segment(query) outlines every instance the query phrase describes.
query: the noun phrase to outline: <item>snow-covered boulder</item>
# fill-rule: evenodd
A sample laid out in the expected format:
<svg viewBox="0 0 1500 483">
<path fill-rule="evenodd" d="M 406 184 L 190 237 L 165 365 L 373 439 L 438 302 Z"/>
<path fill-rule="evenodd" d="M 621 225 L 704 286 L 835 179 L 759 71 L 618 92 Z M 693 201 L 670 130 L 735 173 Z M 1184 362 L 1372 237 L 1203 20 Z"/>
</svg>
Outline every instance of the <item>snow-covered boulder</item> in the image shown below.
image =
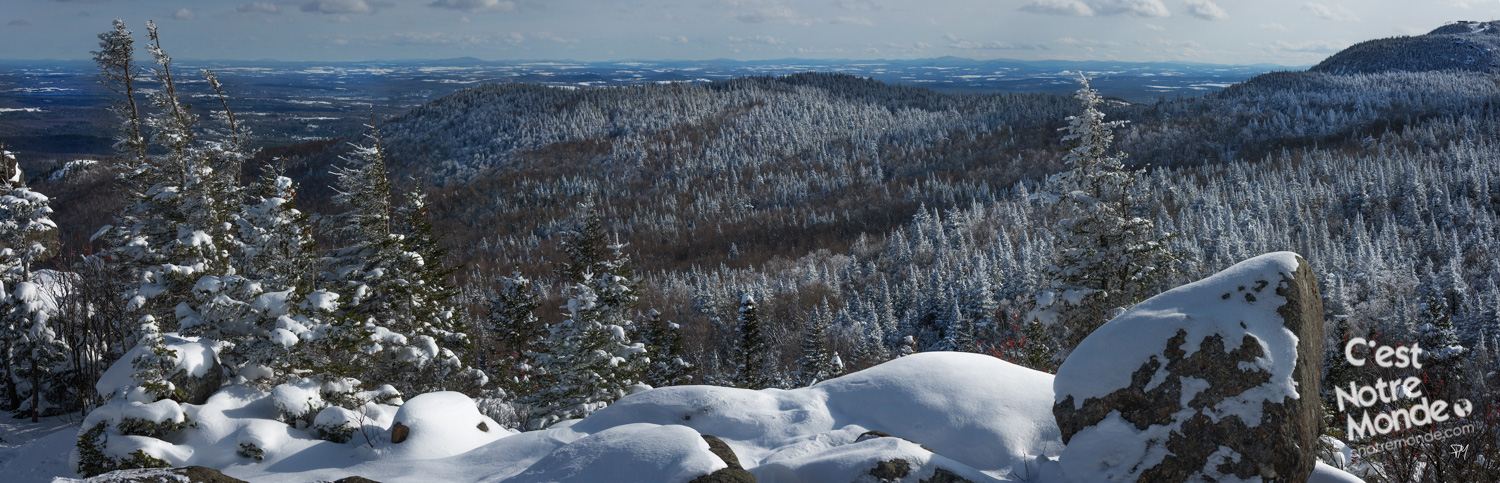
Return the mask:
<svg viewBox="0 0 1500 483">
<path fill-rule="evenodd" d="M 696 431 L 684 426 L 637 423 L 614 427 L 580 438 L 558 448 L 509 481 L 523 482 L 598 481 L 645 481 L 678 482 L 709 474 L 726 467 L 726 463 L 711 451 L 708 443 Z"/>
<path fill-rule="evenodd" d="M 202 404 L 225 384 L 224 371 L 217 357 L 217 346 L 222 343 L 213 340 L 190 336 L 182 336 L 176 333 L 164 333 L 162 337 L 163 347 L 168 350 L 167 363 L 171 365 L 167 375 L 167 381 L 180 392 L 180 403 Z M 136 360 L 149 354 L 153 348 L 144 344 L 139 344 L 110 366 L 97 382 L 95 388 L 101 394 L 123 393 L 141 384 L 131 376 L 139 370 L 134 366 Z"/>
<path fill-rule="evenodd" d="M 406 459 L 423 459 L 442 458 L 466 452 L 512 434 L 495 421 L 479 412 L 473 400 L 461 393 L 445 391 L 421 394 L 406 402 L 396 412 L 390 440 L 393 444 L 392 451 Z M 401 437 L 396 437 L 397 432 L 406 433 Z"/>
<path fill-rule="evenodd" d="M 1279 252 L 1252 258 L 1212 276 L 1153 297 L 1100 327 L 1082 342 L 1058 370 L 1054 383 L 1055 402 L 1053 411 L 1066 446 L 1059 459 L 1067 479 L 1077 481 L 1183 481 L 1260 478 L 1267 481 L 1306 481 L 1315 466 L 1315 446 L 1321 427 L 1320 381 L 1322 329 L 1322 308 L 1316 280 L 1306 261 L 1291 252 Z"/>
<path fill-rule="evenodd" d="M 64 483 L 159 483 L 163 482 L 182 483 L 247 483 L 243 480 L 228 476 L 215 469 L 198 466 L 190 466 L 177 468 L 158 468 L 118 470 L 82 480 L 60 479 Z"/>
</svg>

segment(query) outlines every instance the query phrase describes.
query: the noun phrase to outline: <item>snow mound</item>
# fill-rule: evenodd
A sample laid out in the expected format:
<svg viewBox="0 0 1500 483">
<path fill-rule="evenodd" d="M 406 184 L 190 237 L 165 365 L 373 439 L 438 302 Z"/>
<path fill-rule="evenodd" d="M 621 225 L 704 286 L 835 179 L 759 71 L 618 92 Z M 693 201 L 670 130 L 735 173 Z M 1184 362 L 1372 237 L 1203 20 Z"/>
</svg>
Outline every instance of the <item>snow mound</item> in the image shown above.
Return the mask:
<svg viewBox="0 0 1500 483">
<path fill-rule="evenodd" d="M 499 439 L 510 434 L 497 422 L 479 412 L 473 400 L 459 392 L 434 392 L 419 395 L 406 402 L 395 413 L 394 422 L 407 428 L 408 434 L 403 442 L 390 446 L 388 456 L 405 459 L 427 459 L 442 458 L 464 453 Z"/>
<path fill-rule="evenodd" d="M 525 472 L 505 481 L 514 482 L 617 481 L 624 480 L 681 483 L 726 467 L 725 463 L 710 451 L 707 442 L 694 430 L 681 426 L 663 426 L 644 423 L 638 423 L 611 428 L 579 439 L 558 448 L 532 465 Z"/>
<path fill-rule="evenodd" d="M 1062 447 L 1060 433 L 1051 417 L 1051 376 L 988 356 L 968 353 L 930 352 L 908 356 L 806 388 L 790 390 L 752 390 L 707 386 L 681 386 L 656 389 L 627 397 L 566 429 L 589 433 L 632 423 L 677 424 L 723 439 L 735 452 L 744 467 L 760 478 L 809 474 L 820 475 L 805 481 L 850 481 L 869 471 L 877 459 L 904 458 L 914 465 L 927 462 L 927 456 L 915 456 L 896 439 L 876 443 L 856 441 L 860 434 L 873 430 L 921 444 L 941 456 L 933 460 L 953 472 L 982 473 L 1001 478 L 1029 457 L 1058 454 Z M 932 454 L 914 445 L 924 455 Z"/>
<path fill-rule="evenodd" d="M 545 430 L 516 434 L 481 414 L 467 396 L 451 392 L 422 394 L 397 407 L 369 403 L 360 411 L 329 413 L 328 424 L 354 417 L 366 418 L 350 440 L 342 444 L 317 439 L 316 424 L 301 429 L 276 420 L 279 411 L 273 393 L 238 384 L 225 387 L 202 405 L 180 405 L 192 425 L 164 440 L 151 441 L 151 452 L 176 465 L 203 465 L 249 481 L 330 481 L 354 475 L 386 482 L 419 481 L 477 482 L 506 481 L 636 481 L 685 482 L 728 466 L 710 450 L 702 435 L 715 435 L 731 448 L 742 466 L 763 481 L 873 481 L 876 466 L 908 468 L 904 482 L 928 478 L 941 471 L 979 482 L 1009 479 L 1061 452 L 1060 432 L 1052 421 L 1052 376 L 980 354 L 932 352 L 912 355 L 806 388 L 753 390 L 708 386 L 681 386 L 653 389 L 630 395 L 584 419 L 563 422 Z M 397 422 L 408 429 L 401 444 L 390 441 Z"/>
<path fill-rule="evenodd" d="M 163 337 L 163 345 L 173 353 L 172 360 L 174 365 L 168 375 L 184 373 L 193 377 L 202 377 L 217 363 L 214 346 L 217 342 L 190 336 L 181 336 L 175 333 L 165 333 Z M 106 370 L 94 387 L 101 394 L 109 395 L 126 388 L 139 385 L 139 381 L 134 380 L 131 376 L 135 371 L 133 361 L 148 354 L 152 350 L 148 345 L 137 344 Z"/>
</svg>

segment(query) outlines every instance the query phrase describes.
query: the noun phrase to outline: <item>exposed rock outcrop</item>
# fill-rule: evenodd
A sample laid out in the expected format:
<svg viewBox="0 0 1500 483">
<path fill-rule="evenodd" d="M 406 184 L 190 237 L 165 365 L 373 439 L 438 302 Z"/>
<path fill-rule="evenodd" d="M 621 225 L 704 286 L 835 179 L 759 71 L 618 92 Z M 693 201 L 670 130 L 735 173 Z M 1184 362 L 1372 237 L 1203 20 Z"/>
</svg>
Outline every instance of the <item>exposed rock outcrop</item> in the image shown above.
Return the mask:
<svg viewBox="0 0 1500 483">
<path fill-rule="evenodd" d="M 1205 279 L 1158 295 L 1104 325 L 1084 340 L 1059 369 L 1054 384 L 1056 403 L 1053 410 L 1066 445 L 1060 460 L 1070 479 L 1093 480 L 1116 478 L 1159 482 L 1203 479 L 1260 477 L 1265 481 L 1305 481 L 1314 469 L 1316 441 L 1321 429 L 1320 371 L 1323 331 L 1322 308 L 1315 277 L 1305 259 L 1283 251 L 1254 258 Z"/>
<path fill-rule="evenodd" d="M 737 456 L 729 446 L 719 438 L 711 435 L 702 435 L 703 439 L 707 442 L 712 453 L 724 461 L 728 467 L 717 470 L 709 474 L 695 478 L 689 483 L 754 483 L 758 480 L 749 472 L 742 467 Z"/>
</svg>

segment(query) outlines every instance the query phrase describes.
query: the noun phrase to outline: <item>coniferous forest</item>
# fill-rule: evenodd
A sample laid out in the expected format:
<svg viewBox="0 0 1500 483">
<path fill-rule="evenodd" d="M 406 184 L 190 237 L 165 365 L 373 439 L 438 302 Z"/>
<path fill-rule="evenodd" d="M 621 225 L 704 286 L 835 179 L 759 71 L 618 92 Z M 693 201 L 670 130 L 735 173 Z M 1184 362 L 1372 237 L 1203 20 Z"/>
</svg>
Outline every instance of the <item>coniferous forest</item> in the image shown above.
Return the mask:
<svg viewBox="0 0 1500 483">
<path fill-rule="evenodd" d="M 82 421 L 73 461 L 80 475 L 171 464 L 176 455 L 159 447 L 194 439 L 196 409 L 222 394 L 260 390 L 280 423 L 335 443 L 365 440 L 391 408 L 422 394 L 452 390 L 472 398 L 483 416 L 511 431 L 536 431 L 585 416 L 648 388 L 695 384 L 751 389 L 804 387 L 919 352 L 971 352 L 1051 373 L 1092 330 L 1138 302 L 1263 253 L 1293 250 L 1312 266 L 1323 298 L 1325 434 L 1350 442 L 1335 391 L 1367 377 L 1343 365 L 1346 341 L 1358 337 L 1423 347 L 1424 387 L 1433 395 L 1473 401 L 1480 430 L 1468 460 L 1417 447 L 1370 457 L 1363 476 L 1371 481 L 1479 481 L 1500 477 L 1500 407 L 1493 395 L 1500 347 L 1500 86 L 1488 71 L 1342 57 L 1334 67 L 1268 73 L 1216 93 L 1133 104 L 1094 90 L 1081 75 L 1077 95 L 945 93 L 832 73 L 569 90 L 513 82 L 469 87 L 338 141 L 258 149 L 254 125 L 235 115 L 235 85 L 177 68 L 151 23 L 142 37 L 118 20 L 93 51 L 101 82 L 114 94 L 115 154 L 97 166 L 68 166 L 69 173 L 23 173 L 7 150 L 0 210 L 4 305 L 0 309 L 0 407 L 24 419 L 78 413 Z M 238 457 L 259 460 L 275 442 L 260 436 L 236 439 Z M 213 99 L 182 97 L 185 82 L 211 86 Z"/>
</svg>

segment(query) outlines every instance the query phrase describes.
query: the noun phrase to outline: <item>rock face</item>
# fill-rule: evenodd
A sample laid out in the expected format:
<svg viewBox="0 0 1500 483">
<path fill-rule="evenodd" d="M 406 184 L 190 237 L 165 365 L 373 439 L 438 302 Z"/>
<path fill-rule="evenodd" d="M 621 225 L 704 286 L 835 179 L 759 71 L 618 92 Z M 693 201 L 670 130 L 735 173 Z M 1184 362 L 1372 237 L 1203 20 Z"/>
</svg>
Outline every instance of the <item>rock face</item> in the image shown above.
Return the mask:
<svg viewBox="0 0 1500 483">
<path fill-rule="evenodd" d="M 1320 371 L 1323 324 L 1321 302 L 1315 278 L 1305 259 L 1283 251 L 1254 258 L 1205 279 L 1158 295 L 1105 324 L 1083 341 L 1056 373 L 1054 412 L 1066 446 L 1059 459 L 1068 478 L 1077 481 L 1177 481 L 1259 477 L 1266 481 L 1306 481 L 1315 466 L 1315 444 L 1321 431 Z"/>
<path fill-rule="evenodd" d="M 737 456 L 727 444 L 717 437 L 710 435 L 701 435 L 708 444 L 711 452 L 725 462 L 727 467 L 693 479 L 688 483 L 754 483 L 758 480 L 741 466 Z"/>
<path fill-rule="evenodd" d="M 167 378 L 171 382 L 184 393 L 182 402 L 193 404 L 203 404 L 224 385 L 225 379 L 222 367 L 216 358 L 211 357 L 206 360 L 210 365 L 207 371 L 201 376 L 195 376 L 185 370 L 178 370 Z"/>
</svg>

